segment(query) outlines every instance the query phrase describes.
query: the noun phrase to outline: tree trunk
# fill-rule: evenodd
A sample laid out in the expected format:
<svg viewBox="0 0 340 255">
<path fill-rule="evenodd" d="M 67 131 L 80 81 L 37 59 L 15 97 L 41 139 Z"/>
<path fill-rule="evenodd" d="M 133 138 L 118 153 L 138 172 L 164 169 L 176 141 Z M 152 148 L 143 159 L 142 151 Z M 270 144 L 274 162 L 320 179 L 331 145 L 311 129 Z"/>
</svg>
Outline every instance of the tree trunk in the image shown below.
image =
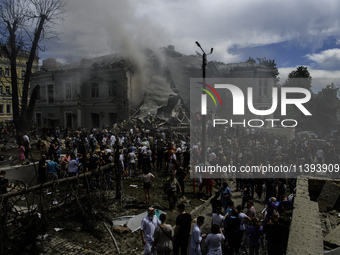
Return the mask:
<svg viewBox="0 0 340 255">
<path fill-rule="evenodd" d="M 16 23 L 15 25 L 14 23 L 12 28 L 9 23 L 7 24 L 10 35 L 9 39 L 10 49 L 9 49 L 5 46 L 6 50 L 7 51 L 5 51 L 10 61 L 11 71 L 11 76 L 12 98 L 13 118 L 16 128 L 20 130 L 20 119 L 19 121 L 20 114 L 19 99 L 17 73 L 17 54 L 16 39 L 16 35 L 15 33 L 17 28 L 16 27 Z"/>
<path fill-rule="evenodd" d="M 32 120 L 33 116 L 33 113 L 36 101 L 38 98 L 40 91 L 40 86 L 38 85 L 36 86 L 35 86 L 32 92 L 30 99 L 29 105 L 27 111 L 27 120 Z"/>
<path fill-rule="evenodd" d="M 25 75 L 23 86 L 22 101 L 21 108 L 22 106 L 21 113 L 21 121 L 24 125 L 26 128 L 29 123 L 30 123 L 31 119 L 27 113 L 28 109 L 28 94 L 30 79 L 32 71 L 34 60 L 36 56 L 36 52 L 39 41 L 45 20 L 47 19 L 46 15 L 41 15 L 38 27 L 34 35 L 34 38 L 30 52 L 30 55 L 28 60 L 27 63 Z M 33 106 L 34 108 L 34 103 Z"/>
</svg>

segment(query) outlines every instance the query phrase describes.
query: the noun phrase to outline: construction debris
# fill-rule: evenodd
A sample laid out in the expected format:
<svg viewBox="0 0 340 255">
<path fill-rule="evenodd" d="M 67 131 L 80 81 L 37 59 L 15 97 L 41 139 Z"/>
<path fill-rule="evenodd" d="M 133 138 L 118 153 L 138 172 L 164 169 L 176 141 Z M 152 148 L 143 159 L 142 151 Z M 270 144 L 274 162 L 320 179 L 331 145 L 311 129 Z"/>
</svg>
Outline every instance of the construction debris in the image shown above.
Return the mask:
<svg viewBox="0 0 340 255">
<path fill-rule="evenodd" d="M 320 211 L 328 211 L 334 208 L 335 205 L 339 197 L 340 193 L 340 185 L 337 184 L 331 181 L 326 181 L 325 185 L 324 185 L 320 194 L 317 200 L 317 203 L 318 201 Z"/>
</svg>

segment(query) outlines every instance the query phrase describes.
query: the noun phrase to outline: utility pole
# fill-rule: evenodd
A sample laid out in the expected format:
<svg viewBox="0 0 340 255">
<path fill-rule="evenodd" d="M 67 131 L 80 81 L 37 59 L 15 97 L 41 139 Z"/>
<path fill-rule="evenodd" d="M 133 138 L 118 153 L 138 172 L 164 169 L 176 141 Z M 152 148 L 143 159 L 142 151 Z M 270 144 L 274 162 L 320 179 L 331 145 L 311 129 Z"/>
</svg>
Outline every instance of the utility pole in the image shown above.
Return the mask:
<svg viewBox="0 0 340 255">
<path fill-rule="evenodd" d="M 201 142 L 201 164 L 202 162 L 204 166 L 205 165 L 206 159 L 206 143 L 205 145 L 206 137 L 206 115 L 202 115 L 201 117 L 202 123 Z M 202 47 L 201 46 L 198 41 L 195 41 L 196 45 L 202 50 L 203 54 L 202 72 L 203 82 L 202 82 L 204 87 L 205 85 L 206 72 L 207 60 L 207 55 L 209 55 L 213 53 L 213 49 L 212 47 L 210 53 L 206 54 Z M 203 90 L 202 89 L 202 94 L 206 94 L 207 93 Z"/>
</svg>

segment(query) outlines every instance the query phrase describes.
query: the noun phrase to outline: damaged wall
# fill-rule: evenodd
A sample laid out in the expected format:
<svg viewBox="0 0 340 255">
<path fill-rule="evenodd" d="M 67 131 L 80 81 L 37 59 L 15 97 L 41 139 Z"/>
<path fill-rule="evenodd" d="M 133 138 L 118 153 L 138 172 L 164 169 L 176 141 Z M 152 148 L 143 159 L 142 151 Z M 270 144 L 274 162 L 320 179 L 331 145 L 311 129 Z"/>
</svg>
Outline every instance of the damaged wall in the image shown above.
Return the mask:
<svg viewBox="0 0 340 255">
<path fill-rule="evenodd" d="M 324 254 L 323 243 L 323 236 L 319 214 L 319 208 L 318 203 L 310 200 L 309 191 L 309 181 L 307 177 L 297 177 L 296 195 L 294 199 L 294 207 L 288 243 L 287 252 L 288 255 L 305 254 Z"/>
</svg>

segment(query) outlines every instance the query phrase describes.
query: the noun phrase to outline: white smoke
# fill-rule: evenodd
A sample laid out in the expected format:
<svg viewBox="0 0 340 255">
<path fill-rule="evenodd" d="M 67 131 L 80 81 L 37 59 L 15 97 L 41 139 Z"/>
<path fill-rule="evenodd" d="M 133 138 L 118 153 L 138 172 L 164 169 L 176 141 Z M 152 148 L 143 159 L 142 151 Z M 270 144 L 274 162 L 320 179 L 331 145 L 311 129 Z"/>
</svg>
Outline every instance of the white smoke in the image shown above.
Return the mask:
<svg viewBox="0 0 340 255">
<path fill-rule="evenodd" d="M 67 45 L 67 49 L 65 55 L 70 54 L 70 49 L 72 49 L 72 53 L 81 56 L 94 57 L 114 53 L 120 54 L 125 58 L 133 62 L 137 67 L 142 68 L 145 64 L 145 56 L 142 52 L 147 48 L 155 50 L 170 43 L 165 28 L 151 21 L 149 17 L 138 11 L 144 7 L 142 1 L 124 0 L 125 1 L 111 0 L 102 0 L 98 1 L 88 0 L 69 0 L 67 3 L 65 18 L 62 27 L 63 34 L 61 38 L 62 45 Z"/>
</svg>

